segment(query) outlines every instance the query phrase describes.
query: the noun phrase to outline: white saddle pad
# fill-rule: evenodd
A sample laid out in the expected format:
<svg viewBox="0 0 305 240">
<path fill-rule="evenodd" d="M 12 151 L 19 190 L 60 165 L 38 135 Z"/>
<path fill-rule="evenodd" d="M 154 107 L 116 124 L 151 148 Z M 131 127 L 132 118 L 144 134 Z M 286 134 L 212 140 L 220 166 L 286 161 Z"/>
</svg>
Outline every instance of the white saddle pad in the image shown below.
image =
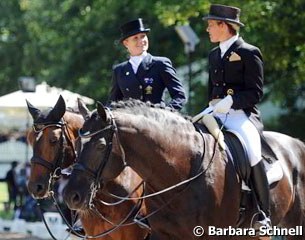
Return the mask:
<svg viewBox="0 0 305 240">
<path fill-rule="evenodd" d="M 282 167 L 280 163 L 280 161 L 275 161 L 274 163 L 270 164 L 265 161 L 264 160 L 264 164 L 266 171 L 267 176 L 269 184 L 269 185 L 282 179 L 283 175 L 283 171 Z"/>
<path fill-rule="evenodd" d="M 282 167 L 280 163 L 280 161 L 275 161 L 274 163 L 270 164 L 268 162 L 264 161 L 264 165 L 266 170 L 266 173 L 269 185 L 282 179 L 283 175 L 284 175 Z M 246 185 L 244 181 L 242 181 L 242 189 L 246 191 L 251 191 L 251 189 Z"/>
</svg>

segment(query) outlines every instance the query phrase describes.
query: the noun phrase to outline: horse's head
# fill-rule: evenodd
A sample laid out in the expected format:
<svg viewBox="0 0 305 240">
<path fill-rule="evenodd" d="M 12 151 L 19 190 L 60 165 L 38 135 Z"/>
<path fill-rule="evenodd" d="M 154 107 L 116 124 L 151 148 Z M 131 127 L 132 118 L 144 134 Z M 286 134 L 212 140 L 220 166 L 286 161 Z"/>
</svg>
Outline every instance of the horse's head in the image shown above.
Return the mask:
<svg viewBox="0 0 305 240">
<path fill-rule="evenodd" d="M 44 111 L 39 110 L 27 101 L 28 109 L 33 119 L 33 126 L 28 135 L 28 142 L 33 146 L 33 156 L 31 159 L 31 172 L 28 187 L 29 192 L 36 198 L 46 198 L 49 192 L 50 179 L 52 176 L 59 175 L 61 167 L 62 169 L 72 164 L 75 158 L 74 143 L 75 135 L 67 125 L 67 123 L 64 119 L 64 115 L 66 111 L 66 107 L 64 99 L 60 96 L 55 106 L 51 109 Z"/>
<path fill-rule="evenodd" d="M 97 110 L 90 112 L 84 104 L 79 100 L 79 110 L 85 120 L 85 122 L 79 134 L 82 140 L 82 148 L 77 162 L 74 166 L 70 179 L 63 193 L 65 202 L 72 209 L 87 209 L 90 202 L 103 181 L 113 179 L 121 173 L 124 167 L 121 152 L 117 151 L 117 144 L 112 144 L 117 141 L 117 139 L 115 123 L 111 112 L 100 103 L 97 103 Z M 110 158 L 113 161 L 109 161 Z"/>
</svg>

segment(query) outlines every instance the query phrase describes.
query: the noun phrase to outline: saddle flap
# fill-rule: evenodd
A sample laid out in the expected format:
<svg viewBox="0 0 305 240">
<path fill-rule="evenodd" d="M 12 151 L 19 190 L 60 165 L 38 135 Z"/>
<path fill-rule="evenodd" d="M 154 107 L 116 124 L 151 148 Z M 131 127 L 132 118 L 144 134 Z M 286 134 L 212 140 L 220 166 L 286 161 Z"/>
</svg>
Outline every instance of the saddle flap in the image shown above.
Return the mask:
<svg viewBox="0 0 305 240">
<path fill-rule="evenodd" d="M 227 154 L 232 162 L 233 162 L 237 173 L 246 184 L 247 186 L 250 178 L 251 168 L 246 150 L 246 148 L 242 141 L 239 139 L 238 134 L 230 130 L 225 130 L 224 133 L 225 138 L 225 142 L 228 147 L 226 150 Z"/>
<path fill-rule="evenodd" d="M 238 175 L 239 175 L 244 182 L 246 186 L 242 187 L 246 190 L 250 179 L 251 168 L 248 157 L 246 148 L 241 137 L 236 132 L 229 130 L 224 131 L 225 138 L 225 142 L 228 146 L 227 153 L 229 155 L 233 162 Z M 270 147 L 266 142 L 262 141 L 262 158 L 267 176 L 268 181 L 269 185 L 282 179 L 283 175 L 283 171 L 280 163 Z"/>
</svg>

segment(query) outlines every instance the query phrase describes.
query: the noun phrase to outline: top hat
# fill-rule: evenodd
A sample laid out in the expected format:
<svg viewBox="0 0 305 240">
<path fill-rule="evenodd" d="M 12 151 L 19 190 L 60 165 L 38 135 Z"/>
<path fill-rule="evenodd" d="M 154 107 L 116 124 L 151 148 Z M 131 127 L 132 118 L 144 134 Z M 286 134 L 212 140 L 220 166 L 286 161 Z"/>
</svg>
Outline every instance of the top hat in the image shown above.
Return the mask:
<svg viewBox="0 0 305 240">
<path fill-rule="evenodd" d="M 121 36 L 120 41 L 121 42 L 127 38 L 133 35 L 144 32 L 145 33 L 149 32 L 150 30 L 149 28 L 145 28 L 143 22 L 142 18 L 138 18 L 138 19 L 130 21 L 124 24 L 120 27 L 121 32 Z"/>
<path fill-rule="evenodd" d="M 203 20 L 207 20 L 211 19 L 212 20 L 217 20 L 224 21 L 236 24 L 242 27 L 244 26 L 244 24 L 240 22 L 239 18 L 241 10 L 240 9 L 235 7 L 222 5 L 216 4 L 212 4 L 210 7 L 210 11 L 208 15 L 204 17 L 203 16 Z"/>
</svg>

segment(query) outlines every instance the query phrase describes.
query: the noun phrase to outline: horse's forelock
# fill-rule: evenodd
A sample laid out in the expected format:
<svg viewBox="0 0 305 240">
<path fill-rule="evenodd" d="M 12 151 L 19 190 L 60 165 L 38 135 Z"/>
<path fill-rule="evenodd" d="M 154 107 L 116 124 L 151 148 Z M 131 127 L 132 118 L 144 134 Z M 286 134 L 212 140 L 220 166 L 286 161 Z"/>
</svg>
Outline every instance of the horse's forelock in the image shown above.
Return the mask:
<svg viewBox="0 0 305 240">
<path fill-rule="evenodd" d="M 101 118 L 100 118 L 98 113 L 96 109 L 92 111 L 88 119 L 86 119 L 82 127 L 82 131 L 85 132 L 91 132 L 96 131 L 103 127 L 103 122 Z"/>
</svg>

